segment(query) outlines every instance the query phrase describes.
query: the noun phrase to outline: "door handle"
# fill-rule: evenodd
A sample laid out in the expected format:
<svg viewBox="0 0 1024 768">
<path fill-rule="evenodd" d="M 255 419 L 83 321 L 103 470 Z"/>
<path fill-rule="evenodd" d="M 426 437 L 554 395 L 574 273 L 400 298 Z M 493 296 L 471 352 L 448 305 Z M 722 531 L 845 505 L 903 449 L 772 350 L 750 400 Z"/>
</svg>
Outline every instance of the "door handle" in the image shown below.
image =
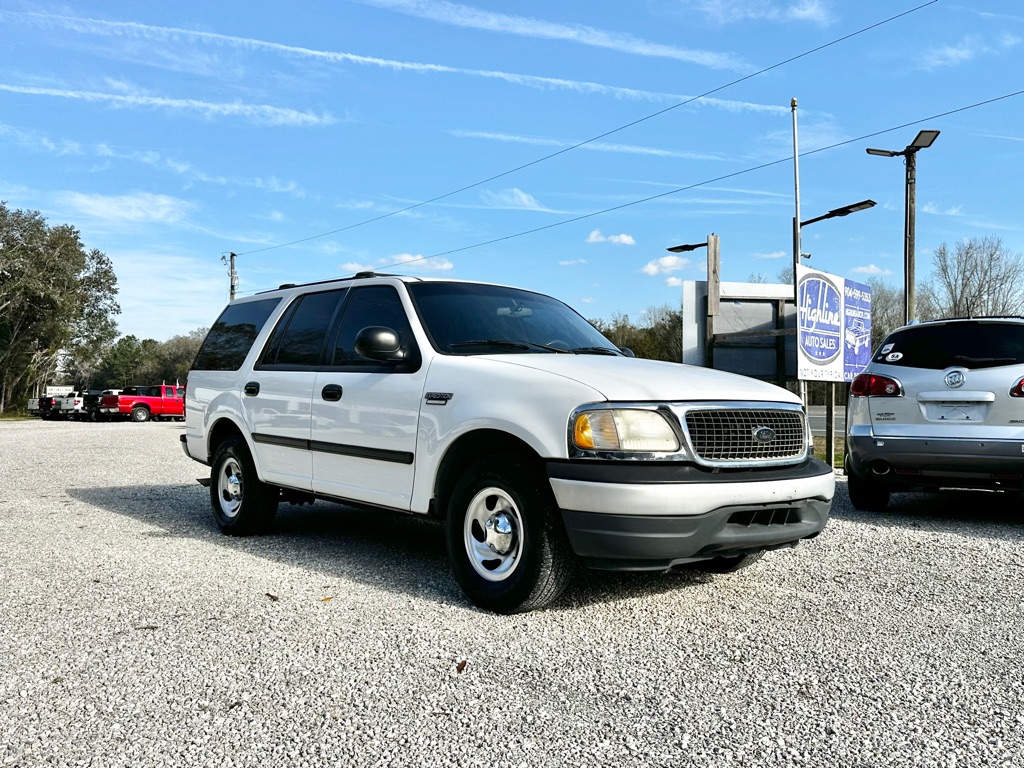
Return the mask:
<svg viewBox="0 0 1024 768">
<path fill-rule="evenodd" d="M 257 382 L 249 382 L 244 385 L 243 391 L 246 396 L 255 396 L 259 394 L 260 388 L 260 384 Z"/>
<path fill-rule="evenodd" d="M 340 385 L 332 384 L 328 384 L 322 388 L 321 395 L 323 400 L 332 402 L 339 401 L 342 397 L 343 389 Z"/>
</svg>

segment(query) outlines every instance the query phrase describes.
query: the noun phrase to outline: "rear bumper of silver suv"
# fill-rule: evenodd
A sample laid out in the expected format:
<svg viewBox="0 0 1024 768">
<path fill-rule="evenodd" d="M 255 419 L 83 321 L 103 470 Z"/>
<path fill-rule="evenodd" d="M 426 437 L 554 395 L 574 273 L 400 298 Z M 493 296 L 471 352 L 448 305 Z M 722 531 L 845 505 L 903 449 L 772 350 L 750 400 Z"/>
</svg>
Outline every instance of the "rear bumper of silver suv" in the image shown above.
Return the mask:
<svg viewBox="0 0 1024 768">
<path fill-rule="evenodd" d="M 855 428 L 847 437 L 847 456 L 844 471 L 892 490 L 934 489 L 941 487 L 1004 489 L 1018 489 L 1024 487 L 1024 441 L 956 438 L 876 437 L 870 434 L 857 434 Z"/>
</svg>

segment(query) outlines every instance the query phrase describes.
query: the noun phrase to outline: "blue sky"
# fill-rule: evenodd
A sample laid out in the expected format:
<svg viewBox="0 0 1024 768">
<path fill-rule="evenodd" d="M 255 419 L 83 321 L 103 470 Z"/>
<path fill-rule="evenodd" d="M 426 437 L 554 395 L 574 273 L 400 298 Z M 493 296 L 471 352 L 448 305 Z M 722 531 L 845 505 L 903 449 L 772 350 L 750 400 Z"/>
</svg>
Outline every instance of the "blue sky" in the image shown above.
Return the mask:
<svg viewBox="0 0 1024 768">
<path fill-rule="evenodd" d="M 450 2 L 443 0 L 341 0 L 312 2 L 122 3 L 7 0 L 0 12 L 0 200 L 79 228 L 84 244 L 111 257 L 120 282 L 120 332 L 161 340 L 211 324 L 228 298 L 229 281 L 221 255 L 235 251 L 242 294 L 366 269 L 507 283 L 551 293 L 593 319 L 624 313 L 636 321 L 647 307 L 680 303 L 681 281 L 705 279 L 704 251 L 672 256 L 665 248 L 720 235 L 724 281 L 775 276 L 792 261 L 794 194 L 792 98 L 797 97 L 801 220 L 871 197 L 874 209 L 810 225 L 802 233 L 809 266 L 862 282 L 875 275 L 901 287 L 905 172 L 902 159 L 867 156 L 865 148 L 903 149 L 923 127 L 942 131 L 934 145 L 917 156 L 917 275 L 928 278 L 933 248 L 969 237 L 996 236 L 1013 252 L 1024 252 L 1024 95 L 1000 98 L 1024 90 L 1024 4 L 1019 1 L 639 0 L 630 3 Z"/>
</svg>

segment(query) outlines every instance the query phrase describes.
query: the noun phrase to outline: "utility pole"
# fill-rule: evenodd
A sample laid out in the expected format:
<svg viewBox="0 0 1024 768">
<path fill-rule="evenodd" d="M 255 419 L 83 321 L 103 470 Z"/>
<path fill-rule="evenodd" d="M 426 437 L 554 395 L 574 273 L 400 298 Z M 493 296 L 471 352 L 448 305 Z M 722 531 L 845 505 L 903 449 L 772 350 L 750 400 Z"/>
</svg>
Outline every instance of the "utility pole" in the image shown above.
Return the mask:
<svg viewBox="0 0 1024 768">
<path fill-rule="evenodd" d="M 226 255 L 222 255 L 222 263 L 229 264 L 228 274 L 230 279 L 230 287 L 229 300 L 234 301 L 238 282 L 238 274 L 235 267 L 236 255 L 233 251 Z"/>
</svg>

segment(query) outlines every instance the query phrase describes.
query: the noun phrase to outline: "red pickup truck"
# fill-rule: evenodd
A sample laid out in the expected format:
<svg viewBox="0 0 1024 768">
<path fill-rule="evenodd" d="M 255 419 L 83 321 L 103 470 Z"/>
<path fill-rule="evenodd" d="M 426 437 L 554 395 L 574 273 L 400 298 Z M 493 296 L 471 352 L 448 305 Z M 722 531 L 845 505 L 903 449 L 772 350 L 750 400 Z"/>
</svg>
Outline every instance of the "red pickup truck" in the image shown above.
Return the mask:
<svg viewBox="0 0 1024 768">
<path fill-rule="evenodd" d="M 170 418 L 184 420 L 184 387 L 172 385 L 129 386 L 118 394 L 105 395 L 100 398 L 99 413 L 107 418 L 130 417 L 132 421 L 141 422 Z"/>
</svg>

